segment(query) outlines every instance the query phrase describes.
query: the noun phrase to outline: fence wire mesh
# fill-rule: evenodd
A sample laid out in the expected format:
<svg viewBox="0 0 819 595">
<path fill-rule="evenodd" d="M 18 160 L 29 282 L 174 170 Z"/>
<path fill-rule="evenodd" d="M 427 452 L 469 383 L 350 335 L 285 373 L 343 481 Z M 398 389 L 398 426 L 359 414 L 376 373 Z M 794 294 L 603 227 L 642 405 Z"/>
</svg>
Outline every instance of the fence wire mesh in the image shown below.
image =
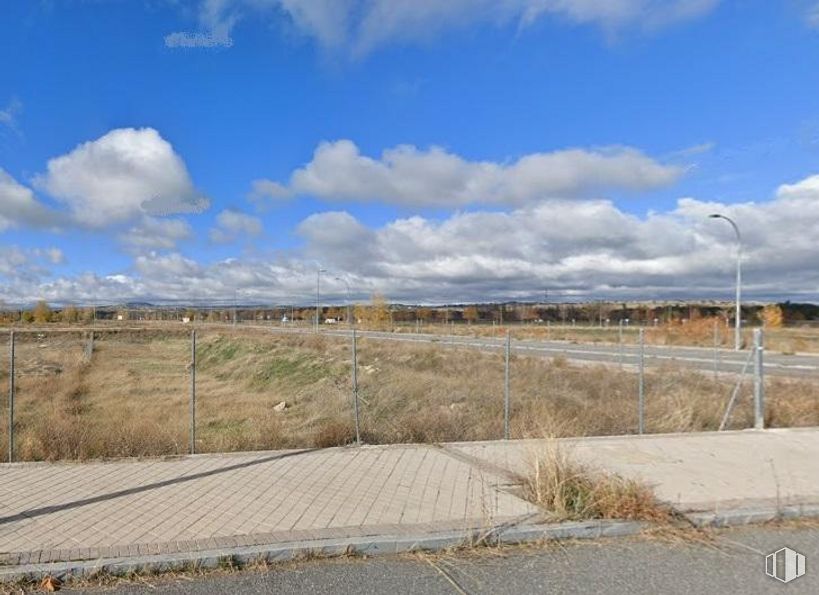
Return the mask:
<svg viewBox="0 0 819 595">
<path fill-rule="evenodd" d="M 85 329 L 66 332 L 17 332 L 15 338 L 15 404 L 14 427 L 15 461 L 185 454 L 191 450 L 191 426 L 195 427 L 195 452 L 208 452 L 337 446 L 356 442 L 351 337 L 341 328 L 317 334 L 309 331 L 281 333 L 265 328 L 202 325 L 196 329 L 196 377 L 193 385 L 191 325 L 170 329 Z M 478 348 L 462 341 L 406 342 L 366 334 L 358 338 L 357 371 L 361 438 L 364 443 L 433 442 L 500 439 L 506 435 L 506 358 L 502 339 L 494 346 Z M 628 434 L 639 432 L 638 401 L 640 382 L 634 357 L 625 356 L 625 366 L 616 348 L 609 364 L 574 361 L 559 353 L 542 354 L 531 351 L 526 335 L 512 338 L 508 372 L 508 425 L 510 438 Z M 723 371 L 715 375 L 708 363 L 697 371 L 669 362 L 661 364 L 648 357 L 643 383 L 645 431 L 650 433 L 710 430 L 747 428 L 754 426 L 753 378 Z M 819 425 L 819 387 L 815 381 L 767 377 L 765 422 L 774 426 Z M 8 393 L 0 414 L 0 458 L 8 460 Z M 4 356 L 0 371 L 3 386 L 9 387 L 9 358 Z M 194 385 L 196 394 L 195 418 L 190 404 Z M 731 416 L 724 415 L 733 395 Z"/>
</svg>

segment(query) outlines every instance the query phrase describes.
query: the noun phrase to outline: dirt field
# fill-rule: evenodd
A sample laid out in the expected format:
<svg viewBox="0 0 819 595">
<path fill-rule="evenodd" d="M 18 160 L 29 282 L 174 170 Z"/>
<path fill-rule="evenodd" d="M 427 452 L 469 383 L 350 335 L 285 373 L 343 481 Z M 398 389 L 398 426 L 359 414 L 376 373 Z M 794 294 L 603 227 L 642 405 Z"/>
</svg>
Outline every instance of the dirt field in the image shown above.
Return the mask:
<svg viewBox="0 0 819 595">
<path fill-rule="evenodd" d="M 17 460 L 70 459 L 181 454 L 189 449 L 190 329 L 175 332 L 152 330 L 97 333 L 92 351 L 82 333 L 19 334 L 17 340 L 15 439 Z M 259 331 L 199 330 L 197 353 L 197 451 L 202 452 L 339 445 L 354 440 L 349 339 L 308 335 L 281 336 Z M 495 439 L 503 436 L 503 355 L 448 348 L 359 339 L 359 377 L 363 441 L 375 443 Z M 613 368 L 568 365 L 564 360 L 514 356 L 511 366 L 512 437 L 623 434 L 637 430 L 637 377 Z M 646 383 L 646 427 L 649 432 L 716 430 L 734 381 L 672 367 L 650 371 Z M 819 385 L 771 378 L 767 385 L 767 423 L 772 426 L 819 425 Z M 752 420 L 750 386 L 744 387 L 729 428 L 750 427 Z M 0 398 L 0 458 L 7 459 L 7 406 L 5 390 Z M 8 387 L 7 362 L 3 360 L 0 381 Z M 283 412 L 274 408 L 284 401 Z"/>
</svg>

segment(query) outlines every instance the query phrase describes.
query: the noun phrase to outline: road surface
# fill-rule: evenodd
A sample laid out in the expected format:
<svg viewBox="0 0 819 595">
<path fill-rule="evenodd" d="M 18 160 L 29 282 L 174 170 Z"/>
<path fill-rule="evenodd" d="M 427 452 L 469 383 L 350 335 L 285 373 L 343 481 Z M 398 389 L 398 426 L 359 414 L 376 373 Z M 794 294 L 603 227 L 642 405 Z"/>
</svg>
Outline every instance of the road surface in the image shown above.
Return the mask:
<svg viewBox="0 0 819 595">
<path fill-rule="evenodd" d="M 515 593 L 522 595 L 550 593 L 580 594 L 599 593 L 613 595 L 717 593 L 728 594 L 786 593 L 790 595 L 819 592 L 819 527 L 815 523 L 802 528 L 747 528 L 720 532 L 712 543 L 682 542 L 643 537 L 513 548 L 477 550 L 445 555 L 411 555 L 395 558 L 322 560 L 272 566 L 266 571 L 251 571 L 169 579 L 148 578 L 145 582 L 92 591 L 120 595 L 137 595 L 161 592 L 171 595 L 192 594 L 208 595 L 290 593 L 375 595 L 384 593 L 430 595 Z M 806 556 L 806 574 L 785 585 L 765 575 L 764 556 L 787 545 Z"/>
<path fill-rule="evenodd" d="M 513 340 L 512 345 L 514 353 L 554 357 L 561 356 L 573 361 L 623 366 L 633 368 L 639 364 L 639 347 L 634 345 L 599 344 L 587 344 L 561 341 Z M 654 366 L 669 364 L 676 364 L 712 373 L 716 368 L 719 373 L 740 373 L 746 365 L 749 373 L 753 370 L 753 362 L 749 361 L 749 351 L 677 346 L 645 346 L 645 366 Z M 413 342 L 492 351 L 502 351 L 505 339 L 451 335 L 379 332 L 381 331 L 358 331 L 359 337 L 389 341 Z M 767 351 L 764 355 L 764 372 L 769 375 L 819 379 L 819 355 L 806 354 L 788 355 Z M 313 333 L 311 329 L 291 329 L 267 326 L 241 325 L 245 328 L 256 328 L 285 333 Z M 320 331 L 324 335 L 348 337 L 350 331 L 342 329 L 324 329 Z"/>
</svg>

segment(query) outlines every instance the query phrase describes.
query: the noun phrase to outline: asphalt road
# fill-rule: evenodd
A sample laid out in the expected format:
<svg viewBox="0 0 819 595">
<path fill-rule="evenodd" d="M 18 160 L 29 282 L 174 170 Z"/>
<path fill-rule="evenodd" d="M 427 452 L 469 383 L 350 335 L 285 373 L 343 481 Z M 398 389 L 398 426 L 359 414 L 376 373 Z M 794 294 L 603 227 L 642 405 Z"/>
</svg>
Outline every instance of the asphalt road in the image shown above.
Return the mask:
<svg viewBox="0 0 819 595">
<path fill-rule="evenodd" d="M 519 354 L 541 355 L 547 357 L 563 356 L 570 361 L 614 365 L 621 365 L 627 369 L 635 369 L 639 363 L 639 348 L 634 345 L 620 345 L 609 343 L 582 343 L 565 341 L 512 340 L 512 350 Z M 647 367 L 674 364 L 702 371 L 732 374 L 740 373 L 746 366 L 749 373 L 754 369 L 747 350 L 738 352 L 733 350 L 693 347 L 647 345 L 645 349 L 644 362 Z M 370 339 L 433 344 L 441 346 L 456 347 L 502 352 L 505 340 L 501 338 L 474 337 L 459 335 L 428 334 L 408 332 L 357 331 L 360 337 Z M 766 350 L 764 357 L 764 372 L 769 375 L 819 380 L 819 354 L 800 354 L 788 355 Z M 269 324 L 244 324 L 240 328 L 260 330 L 277 333 L 313 334 L 311 327 L 290 328 Z M 328 336 L 349 337 L 351 331 L 341 328 L 327 328 L 323 326 L 320 334 Z M 229 324 L 207 323 L 196 327 L 208 329 L 231 328 Z M 42 332 L 81 332 L 88 329 L 50 328 Z M 114 327 L 100 327 L 96 331 L 121 330 Z M 147 327 L 133 327 L 138 331 Z M 38 329 L 25 329 L 30 333 Z"/>
<path fill-rule="evenodd" d="M 562 356 L 569 360 L 632 367 L 639 365 L 639 347 L 633 345 L 599 344 L 588 344 L 560 341 L 513 340 L 513 351 L 520 354 L 540 355 L 552 357 Z M 746 365 L 749 373 L 753 370 L 753 362 L 748 362 L 749 351 L 690 347 L 664 346 L 645 346 L 645 366 L 655 366 L 672 363 L 704 371 L 713 372 L 715 367 L 719 373 L 740 373 Z M 502 351 L 504 339 L 448 335 L 380 332 L 376 331 L 358 331 L 360 337 L 389 341 L 414 342 L 492 351 Z M 785 355 L 773 352 L 764 352 L 764 372 L 770 375 L 819 379 L 819 355 Z M 312 333 L 310 329 L 288 329 L 280 327 L 242 325 L 247 328 L 258 328 L 278 332 Z M 349 331 L 340 329 L 321 329 L 322 334 L 333 336 L 349 336 Z"/>
<path fill-rule="evenodd" d="M 270 570 L 207 575 L 193 578 L 153 579 L 147 583 L 127 585 L 102 591 L 109 594 L 132 595 L 151 593 L 219 595 L 224 594 L 300 593 L 325 594 L 353 593 L 363 595 L 411 593 L 421 595 L 481 594 L 604 593 L 611 595 L 720 593 L 725 594 L 781 593 L 786 594 L 819 593 L 819 528 L 748 528 L 721 532 L 713 544 L 688 544 L 655 538 L 618 539 L 513 548 L 479 550 L 454 554 L 421 555 L 387 558 L 314 561 L 273 566 Z M 806 556 L 806 574 L 785 585 L 765 575 L 764 555 L 787 546 Z"/>
</svg>

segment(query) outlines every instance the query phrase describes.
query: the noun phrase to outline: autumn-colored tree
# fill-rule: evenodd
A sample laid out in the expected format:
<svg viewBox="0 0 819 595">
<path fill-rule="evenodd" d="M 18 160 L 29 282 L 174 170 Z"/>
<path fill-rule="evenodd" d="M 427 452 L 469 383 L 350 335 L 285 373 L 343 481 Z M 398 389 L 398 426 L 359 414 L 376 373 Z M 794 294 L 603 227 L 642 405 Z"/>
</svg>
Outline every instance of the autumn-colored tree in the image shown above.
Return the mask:
<svg viewBox="0 0 819 595">
<path fill-rule="evenodd" d="M 782 308 L 776 304 L 768 304 L 762 308 L 758 315 L 763 324 L 767 328 L 778 328 L 782 327 L 784 319 L 784 314 Z"/>
<path fill-rule="evenodd" d="M 476 306 L 467 306 L 464 310 L 464 317 L 467 321 L 470 324 L 477 321 L 479 318 L 479 314 L 478 310 Z"/>
<path fill-rule="evenodd" d="M 357 323 L 363 324 L 367 324 L 369 317 L 369 306 L 362 304 L 355 304 L 353 310 L 353 316 Z"/>
<path fill-rule="evenodd" d="M 36 305 L 32 313 L 34 322 L 39 323 L 46 323 L 51 321 L 52 315 L 52 311 L 48 304 L 44 300 L 40 300 Z"/>
<path fill-rule="evenodd" d="M 76 323 L 79 319 L 79 313 L 74 306 L 69 305 L 61 311 L 61 318 L 63 322 L 70 323 Z"/>
<path fill-rule="evenodd" d="M 356 305 L 355 310 L 355 317 L 368 327 L 378 329 L 383 329 L 388 328 L 390 321 L 390 309 L 389 304 L 383 294 L 375 293 L 372 296 L 370 305 L 366 306 L 362 305 Z"/>
<path fill-rule="evenodd" d="M 519 315 L 519 319 L 524 322 L 534 322 L 537 318 L 537 313 L 534 307 L 525 305 L 521 305 L 518 310 Z"/>
</svg>

